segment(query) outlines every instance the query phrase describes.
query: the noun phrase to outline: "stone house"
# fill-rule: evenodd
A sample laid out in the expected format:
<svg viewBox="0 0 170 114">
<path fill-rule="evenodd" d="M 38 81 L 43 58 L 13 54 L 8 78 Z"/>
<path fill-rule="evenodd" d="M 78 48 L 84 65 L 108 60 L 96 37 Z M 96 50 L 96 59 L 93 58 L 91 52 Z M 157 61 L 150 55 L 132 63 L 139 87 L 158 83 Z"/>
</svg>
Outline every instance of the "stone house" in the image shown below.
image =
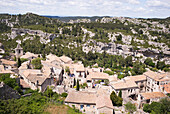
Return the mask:
<svg viewBox="0 0 170 114">
<path fill-rule="evenodd" d="M 146 76 L 147 79 L 146 88 L 147 93 L 148 92 L 161 92 L 161 85 L 164 85 L 170 83 L 170 73 L 159 73 L 151 71 L 148 71 L 143 74 Z"/>
<path fill-rule="evenodd" d="M 137 85 L 139 89 L 139 92 L 145 92 L 146 90 L 146 76 L 144 75 L 138 75 L 134 76 L 131 76 L 125 77 L 125 80 L 133 80 Z"/>
<path fill-rule="evenodd" d="M 60 59 L 60 57 L 57 57 L 57 56 L 53 54 L 50 54 L 46 56 L 46 61 L 52 62 L 51 63 L 56 65 L 60 65 L 62 62 Z"/>
<path fill-rule="evenodd" d="M 49 74 L 50 75 L 46 75 L 41 72 L 41 70 L 29 69 L 25 69 L 27 70 L 19 70 L 19 72 L 21 79 L 23 79 L 30 87 L 30 88 L 34 90 L 39 89 L 39 91 L 43 92 L 48 88 L 46 87 L 53 84 L 53 76 Z"/>
<path fill-rule="evenodd" d="M 65 104 L 70 106 L 71 107 L 75 106 L 75 108 L 76 108 L 83 112 L 88 113 L 94 113 L 98 114 L 102 113 L 109 114 L 113 114 L 114 110 L 113 109 L 113 105 L 109 97 L 109 96 L 102 94 L 101 94 L 94 92 L 89 92 L 77 91 L 75 92 L 70 92 L 65 100 Z"/>
<path fill-rule="evenodd" d="M 148 103 L 150 104 L 151 103 L 154 101 L 157 102 L 161 99 L 167 97 L 166 95 L 161 92 L 150 92 L 146 93 L 140 93 L 138 96 L 138 101 L 139 107 L 143 106 L 143 104 Z"/>
<path fill-rule="evenodd" d="M 87 83 L 89 87 L 91 87 L 95 86 L 98 81 L 100 81 L 100 84 L 104 84 L 104 80 L 109 80 L 109 75 L 107 73 L 99 72 L 89 72 L 89 75 L 87 75 Z"/>
<path fill-rule="evenodd" d="M 17 62 L 15 61 L 13 61 L 5 59 L 0 59 L 1 65 L 3 65 L 5 70 L 13 70 L 17 68 Z"/>
<path fill-rule="evenodd" d="M 132 80 L 128 80 L 122 79 L 124 80 L 121 80 L 112 84 L 111 85 L 113 91 L 118 95 L 118 94 L 121 89 L 122 93 L 122 98 L 125 99 L 126 99 L 131 96 L 132 98 L 137 99 L 135 97 L 138 95 L 139 91 L 138 85 Z"/>
<path fill-rule="evenodd" d="M 38 58 L 38 55 L 30 52 L 26 52 L 25 54 L 20 57 L 20 58 L 24 58 L 30 60 L 37 58 Z"/>
<path fill-rule="evenodd" d="M 161 89 L 161 93 L 162 92 L 165 94 L 170 94 L 170 83 L 167 84 L 161 85 L 160 84 Z"/>
<path fill-rule="evenodd" d="M 60 57 L 60 61 L 61 60 L 63 64 L 71 64 L 72 63 L 72 59 L 64 55 Z"/>
<path fill-rule="evenodd" d="M 10 73 L 11 74 L 15 74 L 15 72 L 11 71 L 12 70 L 6 69 L 5 70 L 4 65 L 0 65 L 0 74 L 5 74 Z"/>
<path fill-rule="evenodd" d="M 64 71 L 62 67 L 58 65 L 52 63 L 48 61 L 41 61 L 41 62 L 43 66 L 42 70 L 44 74 L 49 75 L 47 74 L 51 74 L 54 78 L 54 82 L 56 83 L 53 83 L 57 85 L 61 85 L 61 84 L 63 80 L 63 77 Z"/>
<path fill-rule="evenodd" d="M 66 72 L 66 68 L 68 67 L 70 72 L 69 76 L 72 77 L 74 77 L 77 81 L 78 79 L 80 83 L 85 83 L 86 81 L 86 74 L 85 69 L 83 64 L 79 63 L 76 63 L 72 64 L 63 64 L 63 67 L 65 71 L 65 75 L 67 75 Z"/>
</svg>

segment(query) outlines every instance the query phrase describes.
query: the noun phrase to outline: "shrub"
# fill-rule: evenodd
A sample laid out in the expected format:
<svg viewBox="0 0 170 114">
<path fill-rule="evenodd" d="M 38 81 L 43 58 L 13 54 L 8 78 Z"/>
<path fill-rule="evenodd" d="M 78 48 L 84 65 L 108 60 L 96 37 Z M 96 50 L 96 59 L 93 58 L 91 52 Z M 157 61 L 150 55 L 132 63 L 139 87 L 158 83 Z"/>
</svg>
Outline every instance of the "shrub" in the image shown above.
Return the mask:
<svg viewBox="0 0 170 114">
<path fill-rule="evenodd" d="M 41 64 L 41 59 L 39 58 L 35 58 L 37 59 L 33 59 L 31 62 L 32 66 L 33 64 L 34 69 L 40 69 L 44 66 Z"/>
<path fill-rule="evenodd" d="M 136 111 L 136 107 L 134 103 L 133 105 L 131 102 L 127 102 L 129 103 L 125 104 L 125 109 L 130 113 L 132 113 Z"/>
<path fill-rule="evenodd" d="M 61 97 L 65 97 L 66 98 L 68 94 L 67 93 L 63 93 L 62 92 Z"/>
</svg>

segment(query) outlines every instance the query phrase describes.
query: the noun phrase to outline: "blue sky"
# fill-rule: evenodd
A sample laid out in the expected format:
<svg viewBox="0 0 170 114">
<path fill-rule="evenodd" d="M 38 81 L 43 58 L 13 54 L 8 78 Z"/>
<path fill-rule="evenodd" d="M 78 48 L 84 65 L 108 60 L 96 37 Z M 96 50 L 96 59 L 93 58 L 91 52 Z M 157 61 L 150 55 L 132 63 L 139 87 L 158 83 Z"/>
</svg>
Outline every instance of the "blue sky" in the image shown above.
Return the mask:
<svg viewBox="0 0 170 114">
<path fill-rule="evenodd" d="M 170 0 L 0 0 L 0 13 L 20 14 L 24 14 L 28 12 L 37 13 L 35 14 L 43 15 L 64 16 L 117 16 L 136 17 L 141 17 L 146 18 L 150 17 L 154 18 L 157 17 L 162 18 L 169 17 L 170 15 Z"/>
</svg>

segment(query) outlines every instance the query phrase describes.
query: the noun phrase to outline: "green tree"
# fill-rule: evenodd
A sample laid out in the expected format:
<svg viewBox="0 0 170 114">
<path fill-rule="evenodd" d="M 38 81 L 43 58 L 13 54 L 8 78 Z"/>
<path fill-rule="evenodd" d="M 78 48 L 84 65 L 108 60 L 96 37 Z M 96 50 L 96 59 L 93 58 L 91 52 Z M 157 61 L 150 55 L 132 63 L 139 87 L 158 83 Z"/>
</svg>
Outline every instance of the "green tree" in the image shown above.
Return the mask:
<svg viewBox="0 0 170 114">
<path fill-rule="evenodd" d="M 153 102 L 150 104 L 145 104 L 143 108 L 143 111 L 154 114 L 169 114 L 170 110 L 170 99 L 168 98 L 164 98 L 162 99 L 158 102 Z"/>
<path fill-rule="evenodd" d="M 70 74 L 70 70 L 68 66 L 66 66 L 65 71 L 67 74 Z"/>
<path fill-rule="evenodd" d="M 73 87 L 76 86 L 76 79 L 74 77 Z"/>
<path fill-rule="evenodd" d="M 122 97 L 122 91 L 120 90 L 118 95 L 121 99 Z"/>
<path fill-rule="evenodd" d="M 0 81 L 3 81 L 4 83 L 12 88 L 16 88 L 14 87 L 17 86 L 16 79 L 12 78 L 10 78 L 10 74 L 1 74 L 0 77 Z"/>
<path fill-rule="evenodd" d="M 79 91 L 80 86 L 79 85 L 79 80 L 77 80 L 76 90 Z"/>
<path fill-rule="evenodd" d="M 51 88 L 47 87 L 47 89 L 44 93 L 44 95 L 46 95 L 48 97 L 52 97 L 54 93 Z"/>
<path fill-rule="evenodd" d="M 160 102 L 162 105 L 161 109 L 164 114 L 168 114 L 170 111 L 170 98 L 166 97 L 168 98 L 164 98 L 160 100 Z"/>
<path fill-rule="evenodd" d="M 17 67 L 19 68 L 21 65 L 21 59 L 19 57 L 17 60 Z"/>
<path fill-rule="evenodd" d="M 133 63 L 133 70 L 135 73 L 136 74 L 144 74 L 142 73 L 146 70 L 142 67 L 144 66 L 138 61 L 137 61 Z"/>
<path fill-rule="evenodd" d="M 65 97 L 66 98 L 68 94 L 67 93 L 63 93 L 62 92 L 61 97 Z"/>
<path fill-rule="evenodd" d="M 117 35 L 117 41 L 122 41 L 122 37 L 121 33 L 118 37 Z"/>
<path fill-rule="evenodd" d="M 144 62 L 145 64 L 150 66 L 152 67 L 156 66 L 155 65 L 152 60 L 151 58 L 147 58 Z"/>
<path fill-rule="evenodd" d="M 107 79 L 104 80 L 105 85 L 109 86 L 107 85 L 109 85 L 109 80 Z"/>
<path fill-rule="evenodd" d="M 110 96 L 111 101 L 112 100 L 113 105 L 118 106 L 122 106 L 123 99 L 116 95 L 116 94 L 113 90 Z"/>
<path fill-rule="evenodd" d="M 150 113 L 151 111 L 150 105 L 148 104 L 144 104 L 143 109 L 144 112 L 146 112 Z"/>
<path fill-rule="evenodd" d="M 127 102 L 129 103 L 125 104 L 125 108 L 128 112 L 132 113 L 136 111 L 136 107 L 134 103 L 133 105 L 131 102 Z"/>
<path fill-rule="evenodd" d="M 127 56 L 125 59 L 126 66 L 132 66 L 133 64 L 132 60 L 132 56 Z"/>
<path fill-rule="evenodd" d="M 33 64 L 34 69 L 41 69 L 43 65 L 41 63 L 41 59 L 39 58 L 35 58 L 37 59 L 33 59 L 31 62 L 32 66 Z"/>
<path fill-rule="evenodd" d="M 165 66 L 166 68 L 165 61 L 158 61 L 157 64 L 156 68 L 157 66 L 157 68 L 162 70 Z"/>
</svg>

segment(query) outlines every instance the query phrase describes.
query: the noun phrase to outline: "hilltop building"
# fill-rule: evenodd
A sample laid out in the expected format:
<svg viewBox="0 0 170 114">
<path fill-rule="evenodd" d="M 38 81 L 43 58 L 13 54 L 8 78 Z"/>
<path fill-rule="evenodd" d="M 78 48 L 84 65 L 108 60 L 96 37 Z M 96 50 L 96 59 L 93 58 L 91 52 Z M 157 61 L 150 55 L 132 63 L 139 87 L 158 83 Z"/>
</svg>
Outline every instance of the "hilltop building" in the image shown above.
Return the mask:
<svg viewBox="0 0 170 114">
<path fill-rule="evenodd" d="M 23 55 L 23 49 L 18 42 L 16 49 L 15 47 L 15 54 L 16 58 L 18 58 Z"/>
</svg>

